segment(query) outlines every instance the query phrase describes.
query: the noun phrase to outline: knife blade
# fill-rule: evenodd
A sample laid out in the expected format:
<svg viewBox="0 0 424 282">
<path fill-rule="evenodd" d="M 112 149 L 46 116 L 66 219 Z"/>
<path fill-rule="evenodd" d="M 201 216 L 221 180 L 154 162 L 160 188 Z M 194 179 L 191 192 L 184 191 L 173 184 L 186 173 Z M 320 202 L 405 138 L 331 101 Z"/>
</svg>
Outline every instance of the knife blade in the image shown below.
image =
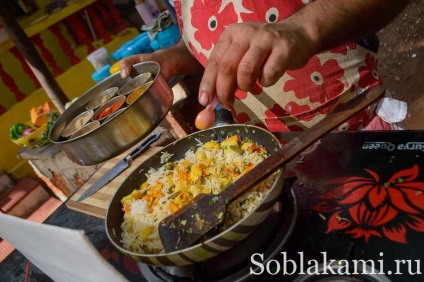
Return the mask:
<svg viewBox="0 0 424 282">
<path fill-rule="evenodd" d="M 144 151 L 154 142 L 159 139 L 161 132 L 157 132 L 150 135 L 146 138 L 132 151 L 107 172 L 103 175 L 84 192 L 75 202 L 79 202 L 87 198 L 102 188 L 108 183 L 130 166 L 133 160 L 137 157 Z"/>
</svg>

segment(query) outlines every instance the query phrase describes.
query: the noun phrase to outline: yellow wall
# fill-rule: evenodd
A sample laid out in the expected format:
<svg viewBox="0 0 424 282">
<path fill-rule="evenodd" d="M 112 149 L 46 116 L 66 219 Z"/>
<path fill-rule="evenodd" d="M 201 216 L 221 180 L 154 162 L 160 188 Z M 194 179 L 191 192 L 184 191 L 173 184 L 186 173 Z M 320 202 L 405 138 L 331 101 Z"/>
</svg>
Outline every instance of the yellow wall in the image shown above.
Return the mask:
<svg viewBox="0 0 424 282">
<path fill-rule="evenodd" d="M 14 124 L 20 122 L 27 122 L 30 118 L 29 113 L 31 108 L 42 105 L 49 99 L 44 90 L 40 89 L 34 91 L 33 81 L 21 70 L 19 62 L 9 52 L 4 52 L 0 54 L 0 61 L 5 69 L 12 74 L 20 90 L 25 93 L 30 93 L 27 98 L 20 102 L 13 105 L 7 112 L 0 116 L 0 169 L 5 171 L 17 179 L 34 174 L 27 161 L 17 158 L 17 154 L 21 148 L 9 140 L 9 128 Z M 85 46 L 80 46 L 73 51 L 78 57 L 83 58 L 81 62 L 73 66 L 69 67 L 69 58 L 61 50 L 60 45 L 58 48 L 56 38 L 47 32 L 43 35 L 45 44 L 49 46 L 49 49 L 59 50 L 53 54 L 59 66 L 66 70 L 63 74 L 59 75 L 56 79 L 66 95 L 70 100 L 81 95 L 95 84 L 91 77 L 94 69 L 90 62 L 85 59 L 87 51 Z M 130 28 L 129 33 L 119 36 L 115 36 L 114 39 L 105 46 L 110 54 L 121 46 L 125 42 L 135 37 L 139 32 L 134 28 Z M 0 93 L 2 101 L 8 94 L 13 96 L 4 84 L 0 83 Z M 104 45 L 100 42 L 100 46 Z M 22 79 L 18 79 L 21 75 Z"/>
</svg>

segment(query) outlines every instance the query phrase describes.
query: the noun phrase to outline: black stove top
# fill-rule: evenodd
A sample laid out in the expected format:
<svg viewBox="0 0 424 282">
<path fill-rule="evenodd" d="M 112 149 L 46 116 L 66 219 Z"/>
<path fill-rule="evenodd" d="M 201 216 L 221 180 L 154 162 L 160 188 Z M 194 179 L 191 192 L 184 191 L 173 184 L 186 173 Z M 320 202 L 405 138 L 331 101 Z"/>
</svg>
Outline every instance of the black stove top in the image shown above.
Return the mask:
<svg viewBox="0 0 424 282">
<path fill-rule="evenodd" d="M 272 213 L 251 236 L 232 249 L 208 261 L 184 268 L 162 268 L 139 264 L 140 271 L 147 281 L 240 281 L 261 279 L 279 281 L 424 281 L 422 261 L 424 242 L 424 132 L 373 132 L 333 133 L 318 142 L 286 167 L 287 175 L 280 199 Z M 280 135 L 280 140 L 294 135 Z"/>
</svg>

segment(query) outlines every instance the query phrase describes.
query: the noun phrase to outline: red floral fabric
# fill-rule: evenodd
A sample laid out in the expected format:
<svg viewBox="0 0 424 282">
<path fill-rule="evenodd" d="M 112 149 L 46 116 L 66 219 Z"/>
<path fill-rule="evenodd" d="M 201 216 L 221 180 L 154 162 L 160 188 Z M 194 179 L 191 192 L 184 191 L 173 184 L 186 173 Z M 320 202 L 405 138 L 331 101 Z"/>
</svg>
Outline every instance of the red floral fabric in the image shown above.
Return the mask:
<svg viewBox="0 0 424 282">
<path fill-rule="evenodd" d="M 373 85 L 383 84 L 377 70 L 378 60 L 375 54 L 352 42 L 314 56 L 310 59 L 306 66 L 299 70 L 287 71 L 277 83 L 270 87 L 262 87 L 258 82 L 251 94 L 237 90 L 233 111 L 233 115 L 237 122 L 241 123 L 260 124 L 267 126 L 269 130 L 284 131 L 303 130 L 318 122 L 327 114 Z M 214 46 L 220 35 L 229 24 L 253 21 L 276 23 L 288 17 L 306 5 L 310 1 L 294 0 L 264 0 L 260 1 L 248 0 L 239 1 L 229 0 L 176 0 L 174 1 L 183 38 L 193 55 L 205 66 Z M 341 126 L 337 130 L 359 130 L 366 126 L 374 115 L 375 104 Z"/>
<path fill-rule="evenodd" d="M 264 22 L 273 23 L 280 21 L 288 17 L 304 6 L 301 0 L 278 0 L 268 1 L 267 5 L 261 5 L 258 1 L 252 0 L 244 0 L 242 4 L 245 10 L 241 11 L 240 14 L 243 22 L 252 21 L 260 21 Z"/>
<path fill-rule="evenodd" d="M 318 57 L 313 56 L 305 67 L 299 70 L 293 71 L 287 71 L 287 74 L 294 78 L 288 80 L 284 86 L 284 91 L 293 91 L 298 99 L 308 98 L 311 103 L 318 102 L 322 104 L 340 95 L 344 88 L 344 84 L 339 79 L 343 77 L 344 71 L 338 64 L 337 60 L 331 59 L 322 64 Z"/>
<path fill-rule="evenodd" d="M 378 61 L 372 54 L 367 54 L 365 58 L 365 66 L 358 67 L 358 71 L 360 75 L 360 78 L 358 84 L 360 87 L 364 88 L 370 85 L 382 84 L 382 80 L 377 71 Z"/>
<path fill-rule="evenodd" d="M 209 3 L 215 1 L 195 1 L 191 9 L 191 12 L 193 16 L 191 22 L 192 25 L 196 30 L 194 34 L 194 38 L 198 41 L 203 49 L 207 50 L 211 50 L 214 43 L 218 41 L 220 35 L 225 29 L 228 25 L 232 23 L 237 22 L 237 15 L 235 12 L 233 4 L 231 3 L 225 6 L 222 11 L 220 11 L 221 5 L 212 5 Z"/>
</svg>

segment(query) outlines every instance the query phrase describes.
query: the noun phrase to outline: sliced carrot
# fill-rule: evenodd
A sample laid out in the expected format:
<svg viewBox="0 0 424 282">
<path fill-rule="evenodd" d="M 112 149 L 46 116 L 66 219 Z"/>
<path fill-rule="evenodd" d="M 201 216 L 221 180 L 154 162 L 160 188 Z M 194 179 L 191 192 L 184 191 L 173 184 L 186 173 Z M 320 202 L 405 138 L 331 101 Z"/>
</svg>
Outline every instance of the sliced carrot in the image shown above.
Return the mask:
<svg viewBox="0 0 424 282">
<path fill-rule="evenodd" d="M 126 214 L 130 212 L 130 208 L 129 204 L 125 202 L 124 205 L 124 210 Z"/>
<path fill-rule="evenodd" d="M 172 201 L 169 202 L 170 209 L 171 207 L 172 212 L 174 212 L 178 211 L 179 207 Z"/>
</svg>

